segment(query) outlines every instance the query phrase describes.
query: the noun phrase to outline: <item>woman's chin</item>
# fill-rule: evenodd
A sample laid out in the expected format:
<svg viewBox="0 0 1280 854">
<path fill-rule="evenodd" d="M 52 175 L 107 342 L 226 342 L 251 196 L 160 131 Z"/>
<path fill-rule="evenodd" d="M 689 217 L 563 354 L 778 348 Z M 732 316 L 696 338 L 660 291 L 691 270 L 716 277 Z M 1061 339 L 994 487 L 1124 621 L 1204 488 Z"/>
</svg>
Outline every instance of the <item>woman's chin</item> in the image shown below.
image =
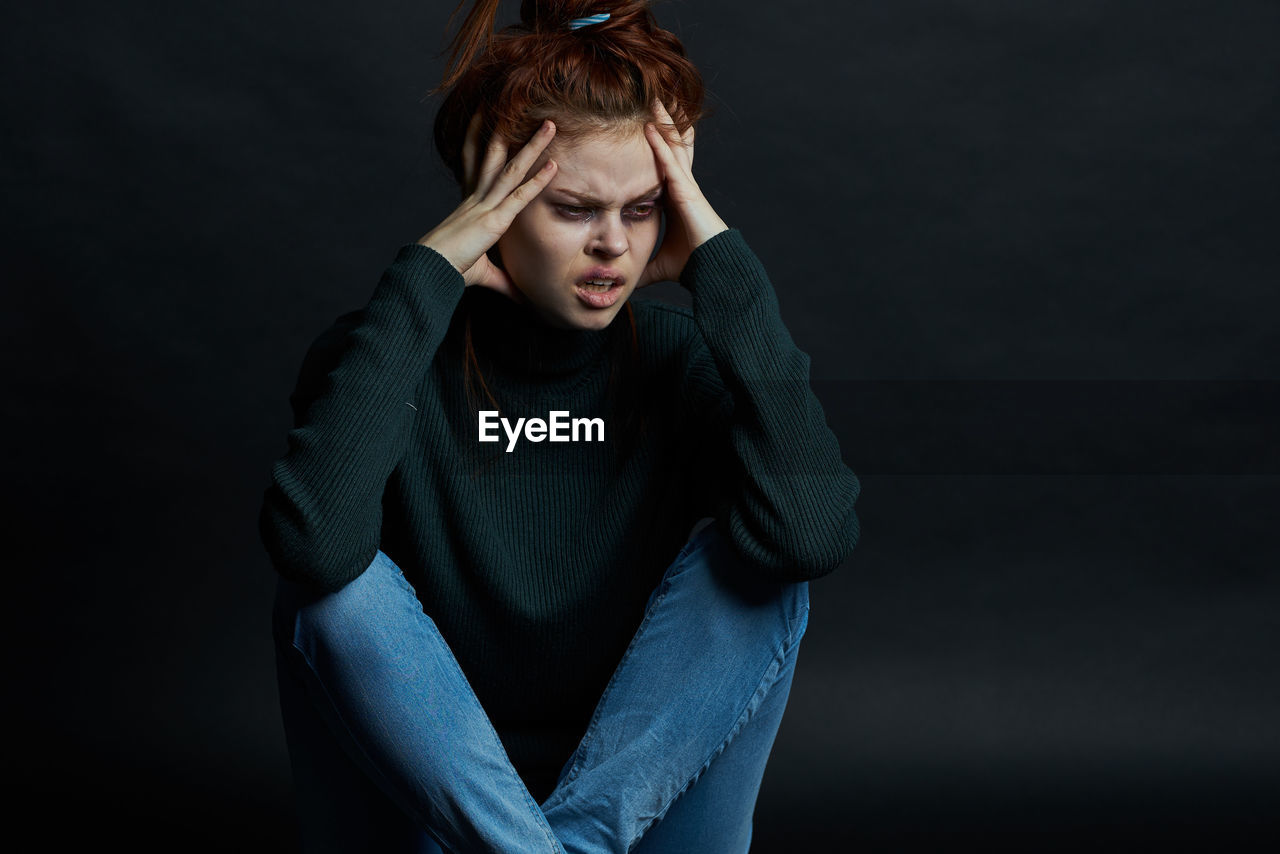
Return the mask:
<svg viewBox="0 0 1280 854">
<path fill-rule="evenodd" d="M 587 315 L 580 314 L 576 319 L 576 328 L 589 331 L 603 330 L 609 326 L 617 315 L 621 306 L 619 305 L 606 310 L 596 310 Z"/>
<path fill-rule="evenodd" d="M 606 308 L 593 309 L 582 307 L 575 314 L 575 319 L 581 329 L 602 330 L 610 326 L 617 317 L 624 309 L 634 289 L 628 287 L 618 300 Z"/>
<path fill-rule="evenodd" d="M 568 331 L 596 331 L 605 329 L 610 325 L 625 304 L 625 297 L 605 308 L 594 308 L 579 304 L 573 304 L 566 306 L 558 306 L 553 309 L 534 307 L 539 315 L 549 326 Z"/>
</svg>

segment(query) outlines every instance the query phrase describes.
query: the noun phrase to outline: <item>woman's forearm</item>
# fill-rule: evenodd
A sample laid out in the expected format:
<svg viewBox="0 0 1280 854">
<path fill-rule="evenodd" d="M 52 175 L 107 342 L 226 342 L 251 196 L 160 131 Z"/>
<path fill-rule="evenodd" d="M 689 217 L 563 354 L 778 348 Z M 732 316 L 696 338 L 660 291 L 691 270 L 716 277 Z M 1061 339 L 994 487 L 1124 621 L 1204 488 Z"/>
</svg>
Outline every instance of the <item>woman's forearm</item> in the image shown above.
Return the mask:
<svg viewBox="0 0 1280 854">
<path fill-rule="evenodd" d="M 309 353 L 298 385 L 315 389 L 296 401 L 296 425 L 287 435 L 288 452 L 274 464 L 259 517 L 260 535 L 275 567 L 283 576 L 331 590 L 342 587 L 366 568 L 380 545 L 382 496 L 389 476 L 404 454 L 405 442 L 417 413 L 414 395 L 445 334 L 464 287 L 462 276 L 442 255 L 427 246 L 409 244 L 401 247 L 393 264 L 383 274 L 358 324 L 344 335 L 337 361 L 324 377 L 307 376 L 324 368 L 315 352 Z"/>
<path fill-rule="evenodd" d="M 734 545 L 766 575 L 783 580 L 807 580 L 833 571 L 855 547 L 860 528 L 854 506 L 861 488 L 857 477 L 843 462 L 838 444 L 809 385 L 809 357 L 796 346 L 780 317 L 776 296 L 762 265 L 735 228 L 714 237 L 692 254 L 680 281 L 692 293 L 694 318 L 701 335 L 685 381 L 691 397 L 705 401 L 699 408 L 711 414 L 720 409 L 728 447 L 719 455 L 718 502 Z"/>
</svg>

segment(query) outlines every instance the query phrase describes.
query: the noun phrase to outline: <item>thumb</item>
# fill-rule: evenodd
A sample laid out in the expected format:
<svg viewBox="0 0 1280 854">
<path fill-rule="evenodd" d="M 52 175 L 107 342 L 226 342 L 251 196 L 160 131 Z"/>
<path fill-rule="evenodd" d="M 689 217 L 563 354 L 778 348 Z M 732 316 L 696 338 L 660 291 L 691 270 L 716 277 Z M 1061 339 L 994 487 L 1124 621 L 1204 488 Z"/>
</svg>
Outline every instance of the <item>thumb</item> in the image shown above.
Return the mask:
<svg viewBox="0 0 1280 854">
<path fill-rule="evenodd" d="M 517 303 L 527 303 L 527 299 L 506 272 L 496 266 L 485 256 L 482 256 L 473 269 L 476 275 L 474 285 L 485 287 L 503 294 Z"/>
<path fill-rule="evenodd" d="M 669 265 L 668 253 L 662 252 L 650 260 L 642 272 L 636 286 L 637 288 L 642 288 L 654 283 L 671 280 L 668 270 Z"/>
</svg>

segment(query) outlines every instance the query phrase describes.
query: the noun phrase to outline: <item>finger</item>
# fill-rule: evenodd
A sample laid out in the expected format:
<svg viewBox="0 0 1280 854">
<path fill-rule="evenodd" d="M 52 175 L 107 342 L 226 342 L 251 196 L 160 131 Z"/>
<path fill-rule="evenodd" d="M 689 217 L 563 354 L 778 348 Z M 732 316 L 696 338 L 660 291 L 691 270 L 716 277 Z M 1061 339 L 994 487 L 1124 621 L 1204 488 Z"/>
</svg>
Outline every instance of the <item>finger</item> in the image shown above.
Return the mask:
<svg viewBox="0 0 1280 854">
<path fill-rule="evenodd" d="M 497 206 L 494 210 L 502 216 L 505 222 L 509 223 L 517 214 L 545 188 L 554 175 L 558 167 L 554 160 L 548 160 L 533 176 L 510 193 Z"/>
<path fill-rule="evenodd" d="M 665 137 L 653 123 L 647 123 L 645 129 L 646 135 L 649 139 L 659 163 L 663 170 L 665 179 L 669 182 L 678 184 L 683 182 L 686 173 Z"/>
<path fill-rule="evenodd" d="M 671 128 L 672 134 L 678 136 L 678 129 L 665 104 L 660 99 L 655 99 L 653 103 L 653 111 L 656 124 L 666 126 L 662 128 L 664 137 L 667 135 L 665 131 L 667 127 Z"/>
<path fill-rule="evenodd" d="M 686 169 L 691 170 L 692 162 L 692 125 L 684 133 L 680 132 L 678 125 L 672 116 L 669 108 L 660 100 L 655 99 L 653 107 L 655 115 L 659 123 L 666 126 L 661 128 L 663 137 L 667 141 L 669 146 L 674 146 L 673 152 L 685 162 Z M 666 131 L 669 126 L 670 132 Z"/>
<path fill-rule="evenodd" d="M 665 113 L 670 119 L 670 123 L 678 135 L 680 135 L 679 127 L 679 123 L 676 119 L 673 110 L 676 104 L 667 105 L 664 101 L 663 108 Z"/>
<path fill-rule="evenodd" d="M 478 155 L 479 139 L 481 124 L 481 114 L 478 109 L 473 115 L 470 121 L 466 132 L 462 150 L 462 158 L 464 185 L 468 194 L 475 183 L 476 175 L 476 163 Z"/>
<path fill-rule="evenodd" d="M 661 124 L 667 126 L 662 128 L 665 132 L 669 127 L 670 131 L 669 136 L 674 138 L 678 144 L 689 143 L 691 139 L 692 124 L 686 131 L 680 131 L 679 124 L 670 110 L 676 105 L 669 107 L 659 100 L 655 100 L 654 105 L 655 116 Z M 664 137 L 669 135 L 664 132 Z"/>
<path fill-rule="evenodd" d="M 504 203 L 506 197 L 521 185 L 530 169 L 554 136 L 556 129 L 553 122 L 546 120 L 534 135 L 506 165 L 497 176 L 487 196 L 497 205 Z"/>
<path fill-rule="evenodd" d="M 508 150 L 505 140 L 496 131 L 489 141 L 474 192 L 481 197 L 486 196 L 493 184 L 496 175 L 506 162 Z"/>
<path fill-rule="evenodd" d="M 670 281 L 672 277 L 666 272 L 667 266 L 664 256 L 660 255 L 650 261 L 643 270 L 636 285 L 636 289 L 646 287 L 657 282 Z"/>
<path fill-rule="evenodd" d="M 643 288 L 658 281 L 654 269 L 654 265 L 651 260 L 643 270 L 639 279 L 636 283 L 635 288 L 638 289 Z"/>
<path fill-rule="evenodd" d="M 691 171 L 693 156 L 693 128 L 692 123 L 684 132 L 680 132 L 678 123 L 672 117 L 671 123 L 673 130 L 678 137 L 674 150 L 678 157 L 682 158 L 687 169 Z M 664 112 L 671 118 L 670 109 L 664 104 Z"/>
</svg>

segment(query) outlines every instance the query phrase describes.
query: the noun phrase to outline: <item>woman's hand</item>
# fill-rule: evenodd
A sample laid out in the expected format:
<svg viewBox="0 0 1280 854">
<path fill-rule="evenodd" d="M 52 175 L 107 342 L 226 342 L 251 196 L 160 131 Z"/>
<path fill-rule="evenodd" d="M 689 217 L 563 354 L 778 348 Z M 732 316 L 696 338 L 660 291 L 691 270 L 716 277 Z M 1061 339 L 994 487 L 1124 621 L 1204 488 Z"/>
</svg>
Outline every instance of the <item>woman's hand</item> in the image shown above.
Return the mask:
<svg viewBox="0 0 1280 854">
<path fill-rule="evenodd" d="M 681 136 L 681 143 L 674 148 L 652 122 L 645 126 L 645 134 L 655 153 L 665 187 L 666 232 L 659 251 L 646 267 L 637 285 L 641 287 L 659 281 L 678 281 L 692 251 L 712 237 L 729 228 L 712 208 L 695 181 L 691 172 L 694 150 L 694 129 L 691 125 Z M 676 126 L 661 101 L 654 101 L 655 120 L 666 125 Z"/>
<path fill-rule="evenodd" d="M 478 285 L 494 289 L 517 301 L 523 301 L 523 297 L 505 272 L 494 265 L 485 254 L 505 232 L 517 214 L 544 189 L 555 173 L 557 166 L 551 159 L 530 179 L 521 183 L 525 175 L 555 135 L 555 125 L 548 119 L 514 158 L 507 160 L 508 146 L 496 133 L 490 142 L 478 172 L 476 168 L 481 118 L 478 111 L 471 120 L 464 143 L 462 155 L 466 187 L 473 189 L 458 208 L 441 223 L 416 242 L 439 251 L 462 275 L 466 286 Z"/>
</svg>

